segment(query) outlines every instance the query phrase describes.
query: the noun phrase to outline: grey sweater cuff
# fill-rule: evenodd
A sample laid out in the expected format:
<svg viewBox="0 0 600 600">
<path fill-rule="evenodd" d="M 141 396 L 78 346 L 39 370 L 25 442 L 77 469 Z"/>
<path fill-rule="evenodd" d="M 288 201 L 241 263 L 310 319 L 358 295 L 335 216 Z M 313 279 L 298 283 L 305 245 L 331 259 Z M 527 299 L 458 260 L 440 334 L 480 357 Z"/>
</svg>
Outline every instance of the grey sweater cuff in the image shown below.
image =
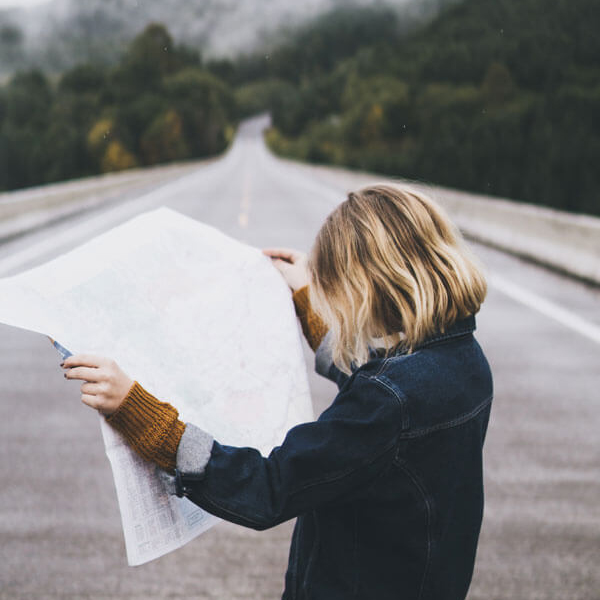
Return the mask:
<svg viewBox="0 0 600 600">
<path fill-rule="evenodd" d="M 176 468 L 183 476 L 188 475 L 198 477 L 203 475 L 207 464 L 210 459 L 212 447 L 214 440 L 212 436 L 201 429 L 191 424 L 186 423 L 186 427 L 179 444 L 176 457 Z M 169 495 L 178 495 L 176 477 L 165 471 L 159 469 L 159 475 Z"/>
<path fill-rule="evenodd" d="M 328 331 L 315 353 L 315 371 L 319 374 L 330 379 L 330 370 L 333 363 L 332 357 L 331 342 L 332 332 Z"/>
<path fill-rule="evenodd" d="M 179 444 L 176 457 L 176 468 L 184 475 L 190 475 L 199 476 L 203 474 L 206 466 L 210 459 L 214 440 L 213 436 L 192 424 L 186 423 L 186 427 Z"/>
</svg>

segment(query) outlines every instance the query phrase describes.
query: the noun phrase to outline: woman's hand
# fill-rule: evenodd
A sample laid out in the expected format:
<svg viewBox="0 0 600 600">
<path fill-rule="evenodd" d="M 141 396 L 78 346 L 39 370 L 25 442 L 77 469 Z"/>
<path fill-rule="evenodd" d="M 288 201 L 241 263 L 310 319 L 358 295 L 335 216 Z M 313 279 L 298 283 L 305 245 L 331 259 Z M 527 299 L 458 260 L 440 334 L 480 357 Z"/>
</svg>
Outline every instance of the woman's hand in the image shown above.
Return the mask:
<svg viewBox="0 0 600 600">
<path fill-rule="evenodd" d="M 115 412 L 129 392 L 134 383 L 119 367 L 114 360 L 102 357 L 82 354 L 68 357 L 60 366 L 66 369 L 64 377 L 68 379 L 80 380 L 84 382 L 81 386 L 81 399 L 83 403 L 97 410 L 102 414 L 107 416 Z"/>
<path fill-rule="evenodd" d="M 296 250 L 284 248 L 267 248 L 262 250 L 264 254 L 270 257 L 274 266 L 279 270 L 289 287 L 294 291 L 296 291 L 309 284 L 309 275 L 307 267 L 307 258 L 306 254 Z"/>
</svg>

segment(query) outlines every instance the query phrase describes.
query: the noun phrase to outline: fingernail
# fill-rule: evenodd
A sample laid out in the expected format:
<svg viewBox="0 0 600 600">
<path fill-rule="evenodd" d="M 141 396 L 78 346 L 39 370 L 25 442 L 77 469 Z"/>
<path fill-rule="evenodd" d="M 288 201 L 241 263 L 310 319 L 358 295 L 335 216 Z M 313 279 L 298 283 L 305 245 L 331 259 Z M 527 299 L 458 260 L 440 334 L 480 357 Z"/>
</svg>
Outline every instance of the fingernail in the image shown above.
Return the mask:
<svg viewBox="0 0 600 600">
<path fill-rule="evenodd" d="M 60 367 L 64 367 L 64 362 L 61 362 L 60 365 Z"/>
<path fill-rule="evenodd" d="M 64 373 L 64 378 L 67 378 L 67 373 Z"/>
</svg>

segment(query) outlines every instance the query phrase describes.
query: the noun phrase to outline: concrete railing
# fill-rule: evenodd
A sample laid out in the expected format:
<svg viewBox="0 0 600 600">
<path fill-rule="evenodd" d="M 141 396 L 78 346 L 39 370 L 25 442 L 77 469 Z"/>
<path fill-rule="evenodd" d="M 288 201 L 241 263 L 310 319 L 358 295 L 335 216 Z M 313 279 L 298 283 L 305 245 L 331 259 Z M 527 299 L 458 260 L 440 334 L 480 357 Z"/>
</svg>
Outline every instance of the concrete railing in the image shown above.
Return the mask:
<svg viewBox="0 0 600 600">
<path fill-rule="evenodd" d="M 313 178 L 340 190 L 340 202 L 346 192 L 377 183 L 388 183 L 409 186 L 422 191 L 442 205 L 466 237 L 528 259 L 591 283 L 600 285 L 600 218 L 584 215 L 578 215 L 518 202 L 404 180 L 394 180 L 370 173 L 351 171 L 345 169 L 302 164 L 286 159 L 281 159 L 310 173 Z"/>
<path fill-rule="evenodd" d="M 443 205 L 456 223 L 467 237 L 523 257 L 600 286 L 600 218 L 582 215 L 575 215 L 556 210 L 455 190 L 409 182 L 411 186 L 422 190 Z M 14 192 L 0 194 L 0 240 L 7 239 L 72 214 L 98 206 L 144 186 L 151 186 L 176 177 L 195 167 L 193 162 L 144 170 L 136 170 Z M 356 189 L 382 180 L 381 176 L 333 168 L 292 163 L 311 172 L 313 176 L 342 190 Z"/>
<path fill-rule="evenodd" d="M 122 198 L 128 194 L 138 192 L 166 182 L 196 168 L 198 163 L 192 162 L 155 167 L 151 169 L 136 169 L 36 187 L 10 192 L 0 193 L 0 241 L 10 239 L 69 216 L 86 211 Z"/>
<path fill-rule="evenodd" d="M 600 218 L 583 215 L 576 215 L 542 207 L 436 187 L 427 189 L 446 209 L 466 236 L 596 284 L 600 284 Z"/>
</svg>

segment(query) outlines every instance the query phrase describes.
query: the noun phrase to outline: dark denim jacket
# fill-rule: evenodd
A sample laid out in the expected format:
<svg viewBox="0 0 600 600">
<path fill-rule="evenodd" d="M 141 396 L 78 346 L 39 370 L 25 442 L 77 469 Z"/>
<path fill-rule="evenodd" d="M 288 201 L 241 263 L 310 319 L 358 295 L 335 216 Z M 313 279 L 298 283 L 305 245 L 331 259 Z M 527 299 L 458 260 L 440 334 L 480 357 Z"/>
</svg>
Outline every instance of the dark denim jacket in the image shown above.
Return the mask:
<svg viewBox="0 0 600 600">
<path fill-rule="evenodd" d="M 291 428 L 282 444 L 265 459 L 254 449 L 225 446 L 213 441 L 205 459 L 194 465 L 192 457 L 207 439 L 202 431 L 188 425 L 178 452 L 176 472 L 179 492 L 216 516 L 260 531 L 297 516 L 290 552 L 284 599 L 362 600 L 409 599 L 463 600 L 470 584 L 483 509 L 482 451 L 492 398 L 492 378 L 486 358 L 473 336 L 475 317 L 468 317 L 440 336 L 427 341 L 413 353 L 374 358 L 347 378 L 330 363 L 325 342 L 317 352 L 317 368 L 339 384 L 339 394 L 316 421 Z"/>
</svg>

